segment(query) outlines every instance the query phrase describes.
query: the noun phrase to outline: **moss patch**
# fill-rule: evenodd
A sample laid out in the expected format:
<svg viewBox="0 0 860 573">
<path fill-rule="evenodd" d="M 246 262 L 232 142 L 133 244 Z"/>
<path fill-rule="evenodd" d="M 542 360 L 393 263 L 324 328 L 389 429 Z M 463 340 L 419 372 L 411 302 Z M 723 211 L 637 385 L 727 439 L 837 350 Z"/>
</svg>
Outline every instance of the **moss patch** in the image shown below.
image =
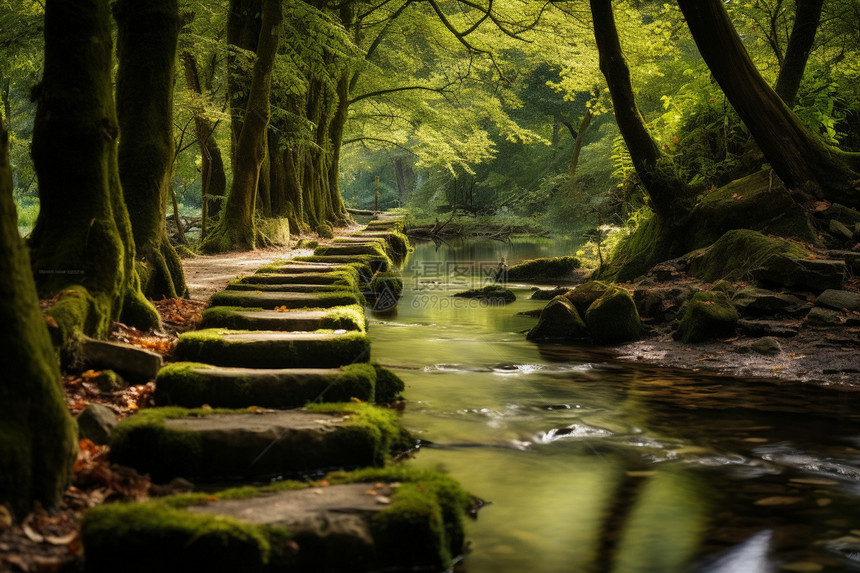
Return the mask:
<svg viewBox="0 0 860 573">
<path fill-rule="evenodd" d="M 323 309 L 310 308 L 275 313 L 258 308 L 228 307 L 224 306 L 211 307 L 203 311 L 201 328 L 223 328 L 241 330 L 270 330 L 293 331 L 344 330 L 364 332 L 366 328 L 366 320 L 363 308 L 357 304 Z"/>
<path fill-rule="evenodd" d="M 726 294 L 720 291 L 710 291 L 708 292 L 697 292 L 689 302 L 685 313 L 678 325 L 676 337 L 687 344 L 711 339 L 731 336 L 734 332 L 739 316 L 737 311 Z"/>
<path fill-rule="evenodd" d="M 261 293 L 229 290 L 213 294 L 209 301 L 212 306 L 224 306 L 273 309 L 277 307 L 285 307 L 289 309 L 310 308 L 326 308 L 345 305 L 358 304 L 359 300 L 355 294 L 349 291 L 305 293 L 275 292 L 265 292 Z"/>
<path fill-rule="evenodd" d="M 690 274 L 707 282 L 713 282 L 723 279 L 735 280 L 748 279 L 754 270 L 766 265 L 771 258 L 783 255 L 793 258 L 806 258 L 810 253 L 798 244 L 785 240 L 767 237 L 758 232 L 744 229 L 728 231 L 709 248 L 691 261 Z"/>
<path fill-rule="evenodd" d="M 551 300 L 541 312 L 538 324 L 527 333 L 527 340 L 562 339 L 581 339 L 589 337 L 585 324 L 573 304 L 563 296 L 557 296 Z"/>
<path fill-rule="evenodd" d="M 377 364 L 373 364 L 376 371 L 376 390 L 375 395 L 376 403 L 381 404 L 390 404 L 400 397 L 401 393 L 405 390 L 405 385 L 402 379 L 392 371 Z"/>
<path fill-rule="evenodd" d="M 570 278 L 572 272 L 581 267 L 581 262 L 575 257 L 568 256 L 564 257 L 541 258 L 525 261 L 519 264 L 511 266 L 506 273 L 509 280 L 537 281 L 548 281 L 560 279 Z"/>
<path fill-rule="evenodd" d="M 656 255 L 657 239 L 657 225 L 656 218 L 653 214 L 640 223 L 632 233 L 622 238 L 610 255 L 607 264 L 599 273 L 600 279 L 609 280 L 626 281 L 645 274 L 655 263 L 659 262 Z"/>
<path fill-rule="evenodd" d="M 360 255 L 324 256 L 315 255 L 304 257 L 298 257 L 294 260 L 298 262 L 317 263 L 332 263 L 340 265 L 353 264 L 359 263 L 365 265 L 371 273 L 376 272 L 388 272 L 393 266 L 392 262 L 386 255 L 384 258 L 373 255 Z"/>
<path fill-rule="evenodd" d="M 226 366 L 267 368 L 338 367 L 345 364 L 368 361 L 370 357 L 370 343 L 365 334 L 361 333 L 334 334 L 323 331 L 312 333 L 283 333 L 234 331 L 218 329 L 207 329 L 182 334 L 177 342 L 176 356 L 181 360 Z"/>
<path fill-rule="evenodd" d="M 606 292 L 612 288 L 612 287 L 605 283 L 600 281 L 590 281 L 578 286 L 564 295 L 573 304 L 580 316 L 584 316 L 589 307 Z"/>
<path fill-rule="evenodd" d="M 290 230 L 289 219 L 285 218 L 262 218 L 256 222 L 257 232 L 262 235 L 265 240 L 272 245 L 281 246 L 289 244 L 290 238 Z"/>
<path fill-rule="evenodd" d="M 616 287 L 611 287 L 589 306 L 585 314 L 585 322 L 595 341 L 601 344 L 611 344 L 638 339 L 641 334 L 641 323 L 636 306 L 631 295 L 626 290 Z"/>
</svg>

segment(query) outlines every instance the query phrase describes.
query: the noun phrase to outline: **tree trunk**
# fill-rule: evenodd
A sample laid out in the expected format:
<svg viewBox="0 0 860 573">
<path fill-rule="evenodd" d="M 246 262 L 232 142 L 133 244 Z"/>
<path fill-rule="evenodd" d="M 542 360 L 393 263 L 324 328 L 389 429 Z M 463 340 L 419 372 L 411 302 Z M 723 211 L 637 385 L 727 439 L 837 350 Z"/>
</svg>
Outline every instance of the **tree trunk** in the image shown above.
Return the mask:
<svg viewBox="0 0 860 573">
<path fill-rule="evenodd" d="M 177 0 L 118 0 L 114 5 L 114 15 L 118 25 L 117 50 L 119 64 L 116 85 L 117 113 L 121 137 L 118 152 L 119 174 L 131 222 L 142 289 L 145 295 L 152 299 L 184 297 L 188 294 L 181 262 L 169 241 L 166 230 L 166 211 L 169 192 L 172 185 L 172 168 L 174 156 L 173 123 L 173 92 L 177 44 L 180 24 Z"/>
<path fill-rule="evenodd" d="M 234 170 L 237 154 L 237 148 L 248 105 L 252 72 L 245 64 L 247 57 L 236 52 L 237 49 L 252 53 L 257 52 L 262 23 L 262 0 L 230 0 L 227 24 L 227 43 L 232 48 L 228 51 L 227 64 L 228 72 L 227 79 L 231 116 L 231 159 Z"/>
<path fill-rule="evenodd" d="M 573 194 L 573 183 L 579 159 L 584 142 L 585 136 L 590 126 L 593 115 L 591 109 L 588 109 L 580 123 L 578 131 L 575 132 L 574 147 L 568 167 L 569 195 Z"/>
<path fill-rule="evenodd" d="M 331 223 L 337 225 L 347 224 L 350 219 L 342 199 L 339 184 L 339 168 L 344 130 L 347 120 L 349 104 L 349 88 L 351 77 L 349 69 L 343 69 L 337 85 L 337 102 L 334 114 L 329 125 L 329 133 L 330 147 L 328 157 L 328 187 L 332 216 Z"/>
<path fill-rule="evenodd" d="M 649 197 L 651 206 L 661 228 L 675 226 L 681 223 L 689 212 L 689 208 L 683 183 L 666 171 L 661 163 L 662 155 L 658 146 L 651 136 L 636 103 L 628 66 L 619 42 L 611 0 L 590 0 L 596 42 L 599 55 L 599 67 L 606 79 L 610 92 L 617 124 L 629 151 L 635 170 Z"/>
<path fill-rule="evenodd" d="M 196 102 L 191 109 L 195 122 L 195 133 L 201 155 L 201 192 L 207 217 L 218 217 L 221 212 L 227 189 L 227 181 L 224 162 L 218 143 L 214 135 L 216 124 L 206 118 L 202 102 Z M 180 57 L 183 64 L 186 82 L 189 88 L 200 98 L 205 97 L 196 58 L 189 52 L 183 52 Z"/>
<path fill-rule="evenodd" d="M 37 105 L 32 144 L 32 156 L 39 183 L 41 209 L 30 240 L 36 283 L 43 298 L 61 294 L 50 312 L 58 326 L 60 342 L 71 343 L 78 331 L 97 336 L 107 336 L 111 321 L 119 319 L 143 329 L 157 327 L 159 319 L 154 307 L 143 297 L 134 264 L 135 256 L 134 241 L 118 173 L 116 140 L 118 131 L 113 95 L 111 71 L 113 63 L 109 0 L 48 0 L 45 12 L 45 40 L 43 81 L 33 90 Z"/>
<path fill-rule="evenodd" d="M 795 19 L 774 89 L 790 109 L 793 107 L 820 22 L 823 0 L 796 0 Z"/>
<path fill-rule="evenodd" d="M 261 166 L 265 157 L 266 131 L 270 117 L 270 103 L 272 72 L 276 53 L 282 32 L 282 12 L 280 0 L 263 0 L 262 21 L 256 60 L 253 69 L 246 114 L 237 146 L 233 179 L 224 214 L 219 227 L 203 245 L 204 251 L 222 251 L 232 249 L 254 249 L 256 240 L 256 231 L 254 223 L 255 203 Z"/>
<path fill-rule="evenodd" d="M 26 247 L 18 232 L 16 211 L 13 199 L 13 180 L 8 156 L 9 138 L 0 118 L 0 274 L 4 278 L 0 283 L 0 460 L 0 505 L 7 505 L 18 519 L 23 519 L 33 508 L 35 501 L 48 509 L 56 508 L 67 485 L 77 448 L 77 427 L 68 412 L 60 380 L 60 373 L 46 324 L 41 312 Z"/>
<path fill-rule="evenodd" d="M 748 128 L 775 172 L 800 202 L 806 204 L 817 199 L 826 199 L 854 207 L 860 207 L 860 154 L 843 152 L 827 145 L 816 135 L 806 128 L 762 77 L 749 57 L 720 0 L 679 0 L 679 4 L 701 54 L 728 99 Z"/>
</svg>

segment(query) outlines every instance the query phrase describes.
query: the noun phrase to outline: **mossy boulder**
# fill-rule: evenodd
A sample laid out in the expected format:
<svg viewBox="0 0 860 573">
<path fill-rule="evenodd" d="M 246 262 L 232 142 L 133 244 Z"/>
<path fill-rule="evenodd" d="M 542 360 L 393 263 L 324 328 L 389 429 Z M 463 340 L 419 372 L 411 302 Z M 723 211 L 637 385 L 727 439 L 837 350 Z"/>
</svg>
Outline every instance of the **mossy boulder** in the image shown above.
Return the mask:
<svg viewBox="0 0 860 573">
<path fill-rule="evenodd" d="M 762 170 L 710 192 L 701 200 L 692 213 L 686 242 L 690 250 L 706 247 L 716 241 L 728 231 L 738 229 L 749 229 L 788 238 L 793 238 L 806 242 L 815 243 L 819 240 L 806 212 L 790 195 L 778 177 L 769 170 Z"/>
<path fill-rule="evenodd" d="M 347 404 L 314 404 L 301 409 L 272 411 L 222 410 L 215 409 L 191 410 L 174 407 L 143 410 L 121 422 L 111 436 L 110 461 L 134 468 L 160 482 L 179 477 L 199 481 L 317 475 L 333 468 L 352 468 L 384 465 L 390 453 L 403 451 L 412 447 L 415 443 L 399 422 L 395 411 L 366 404 L 351 403 Z"/>
<path fill-rule="evenodd" d="M 481 288 L 468 290 L 452 295 L 453 297 L 475 299 L 493 304 L 507 304 L 516 300 L 516 296 L 514 292 L 499 285 L 488 285 Z"/>
<path fill-rule="evenodd" d="M 245 487 L 211 493 L 183 494 L 137 504 L 107 504 L 92 509 L 83 517 L 82 534 L 89 572 L 97 573 L 116 572 L 116 563 L 123 563 L 123 570 L 130 573 L 207 571 L 212 573 L 292 571 L 307 573 L 384 570 L 397 571 L 417 570 L 446 571 L 464 548 L 466 515 L 476 500 L 451 478 L 438 473 L 399 466 L 395 467 L 332 473 L 320 482 L 284 481 L 261 487 Z M 372 488 L 378 495 L 367 495 Z"/>
<path fill-rule="evenodd" d="M 370 342 L 364 333 L 300 332 L 242 331 L 219 329 L 206 329 L 182 334 L 178 339 L 175 355 L 179 360 L 225 366 L 257 368 L 329 368 L 359 362 L 367 362 L 370 358 Z"/>
<path fill-rule="evenodd" d="M 305 331 L 328 330 L 343 330 L 364 332 L 366 328 L 366 321 L 363 308 L 359 304 L 321 309 L 266 310 L 250 308 L 218 306 L 205 309 L 202 313 L 201 328 L 222 328 L 240 330 Z"/>
<path fill-rule="evenodd" d="M 325 238 L 330 239 L 334 237 L 333 229 L 329 224 L 323 223 L 324 224 L 317 225 L 314 230 L 321 238 Z"/>
<path fill-rule="evenodd" d="M 768 259 L 765 263 L 752 271 L 753 278 L 763 285 L 797 289 L 808 290 L 818 293 L 830 289 L 841 289 L 847 273 L 845 262 L 841 260 L 800 259 L 785 255 L 778 255 Z"/>
<path fill-rule="evenodd" d="M 370 289 L 373 294 L 378 296 L 384 293 L 388 293 L 398 298 L 402 294 L 403 286 L 402 278 L 399 273 L 389 272 L 379 272 L 374 274 L 370 282 Z"/>
<path fill-rule="evenodd" d="M 744 229 L 728 231 L 710 247 L 691 259 L 689 270 L 691 275 L 708 282 L 715 282 L 722 279 L 739 280 L 748 280 L 756 269 L 770 265 L 776 257 L 784 256 L 788 258 L 799 259 L 808 257 L 810 253 L 802 245 L 786 240 L 769 237 L 755 231 Z"/>
<path fill-rule="evenodd" d="M 564 295 L 573 304 L 580 316 L 584 316 L 588 308 L 599 298 L 612 287 L 604 282 L 598 281 L 590 281 L 578 286 Z"/>
<path fill-rule="evenodd" d="M 281 307 L 289 309 L 310 308 L 328 308 L 347 305 L 358 304 L 359 300 L 353 292 L 345 291 L 306 293 L 277 291 L 273 292 L 255 292 L 230 290 L 213 294 L 209 300 L 212 307 L 220 306 L 254 308 L 260 308 L 270 310 Z"/>
<path fill-rule="evenodd" d="M 379 366 L 362 363 L 331 369 L 285 369 L 225 368 L 205 364 L 181 362 L 171 364 L 161 370 L 156 381 L 155 401 L 161 406 L 172 405 L 191 408 L 207 405 L 218 408 L 244 408 L 255 406 L 286 409 L 299 407 L 311 402 L 348 402 L 354 399 L 366 402 L 390 403 L 396 399 L 404 387 L 401 379 L 391 372 Z"/>
<path fill-rule="evenodd" d="M 643 275 L 653 266 L 661 260 L 657 254 L 657 226 L 656 217 L 651 215 L 639 223 L 631 233 L 623 237 L 612 251 L 605 266 L 599 272 L 598 277 L 605 280 L 627 281 Z"/>
<path fill-rule="evenodd" d="M 381 232 L 369 231 L 362 231 L 355 235 L 356 238 L 363 237 L 361 238 L 379 239 L 384 241 L 386 245 L 386 251 L 393 261 L 400 263 L 405 260 L 411 250 L 411 246 L 409 240 L 406 235 L 399 231 L 395 230 Z"/>
<path fill-rule="evenodd" d="M 579 259 L 571 256 L 564 257 L 540 258 L 526 261 L 509 267 L 507 274 L 508 280 L 530 281 L 537 282 L 571 279 L 573 272 L 581 266 Z"/>
<path fill-rule="evenodd" d="M 739 315 L 728 296 L 724 292 L 716 291 L 702 291 L 695 294 L 689 302 L 675 334 L 676 338 L 686 343 L 700 342 L 712 339 L 732 336 L 738 323 Z"/>
<path fill-rule="evenodd" d="M 611 344 L 638 339 L 641 335 L 642 327 L 636 306 L 631 295 L 624 289 L 612 286 L 608 289 L 589 306 L 585 314 L 585 323 L 595 342 L 601 344 Z"/>
<path fill-rule="evenodd" d="M 536 340 L 561 339 L 565 340 L 590 338 L 590 336 L 582 319 L 571 301 L 563 296 L 556 296 L 542 309 L 537 325 L 529 331 L 526 337 L 530 340 Z"/>
</svg>

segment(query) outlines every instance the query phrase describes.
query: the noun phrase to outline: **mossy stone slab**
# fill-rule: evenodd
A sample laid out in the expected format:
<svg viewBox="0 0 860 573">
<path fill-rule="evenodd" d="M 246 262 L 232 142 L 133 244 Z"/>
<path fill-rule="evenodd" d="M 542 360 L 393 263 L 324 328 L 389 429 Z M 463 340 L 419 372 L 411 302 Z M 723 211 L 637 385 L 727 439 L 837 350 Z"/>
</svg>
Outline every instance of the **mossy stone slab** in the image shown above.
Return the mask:
<svg viewBox="0 0 860 573">
<path fill-rule="evenodd" d="M 299 331 L 334 330 L 365 331 L 366 323 L 363 308 L 357 305 L 351 305 L 322 309 L 293 309 L 282 311 L 219 306 L 205 309 L 202 314 L 201 328 L 226 328 L 240 330 Z"/>
<path fill-rule="evenodd" d="M 324 273 L 331 272 L 342 266 L 342 263 L 314 263 L 291 260 L 287 262 L 275 262 L 261 268 L 257 272 L 273 273 L 277 272 L 287 274 L 314 273 Z"/>
<path fill-rule="evenodd" d="M 216 329 L 206 329 L 182 334 L 178 340 L 175 352 L 177 359 L 223 366 L 258 368 L 325 368 L 370 361 L 370 342 L 364 333 L 295 332 L 255 331 L 250 332 Z"/>
<path fill-rule="evenodd" d="M 272 408 L 296 408 L 311 402 L 347 402 L 356 399 L 366 402 L 390 403 L 404 390 L 403 382 L 397 376 L 381 367 L 364 363 L 354 364 L 339 368 L 265 369 L 220 367 L 197 363 L 180 362 L 171 364 L 161 370 L 156 381 L 155 401 L 161 406 L 172 405 L 192 408 L 207 405 L 218 408 L 245 408 L 253 406 Z"/>
<path fill-rule="evenodd" d="M 289 309 L 306 308 L 328 308 L 336 306 L 341 306 L 360 303 L 355 294 L 347 291 L 320 293 L 281 292 L 246 292 L 230 290 L 213 294 L 210 300 L 210 306 L 231 306 L 236 307 L 259 308 L 270 310 L 279 307 L 285 307 Z"/>
<path fill-rule="evenodd" d="M 317 293 L 341 292 L 345 290 L 345 285 L 334 284 L 330 285 L 308 284 L 271 284 L 245 283 L 237 281 L 233 281 L 224 288 L 228 291 L 275 292 Z"/>
<path fill-rule="evenodd" d="M 314 263 L 324 263 L 336 265 L 355 264 L 359 264 L 365 266 L 369 269 L 370 273 L 379 272 L 386 272 L 390 270 L 393 264 L 390 258 L 386 256 L 382 257 L 375 255 L 314 255 L 306 257 L 299 257 L 302 261 Z"/>
<path fill-rule="evenodd" d="M 441 571 L 450 569 L 453 558 L 463 553 L 465 516 L 476 501 L 451 478 L 435 472 L 398 467 L 332 473 L 322 482 L 282 482 L 258 488 L 248 487 L 216 492 L 171 496 L 139 504 L 123 503 L 101 505 L 89 511 L 83 519 L 82 537 L 87 555 L 87 569 L 95 573 L 114 572 L 119 562 L 127 573 L 185 573 L 189 571 L 224 572 L 362 573 L 372 571 Z"/>
<path fill-rule="evenodd" d="M 387 257 L 387 255 L 379 244 L 373 243 L 367 243 L 363 244 L 334 244 L 326 246 L 320 246 L 313 253 L 318 256 L 342 256 L 363 255 Z"/>
<path fill-rule="evenodd" d="M 339 272 L 313 273 L 279 273 L 258 273 L 238 279 L 238 282 L 248 284 L 315 284 L 330 285 L 337 284 L 346 285 L 349 277 Z"/>
<path fill-rule="evenodd" d="M 189 410 L 174 407 L 143 410 L 120 423 L 111 437 L 110 461 L 134 468 L 160 482 L 179 477 L 199 482 L 212 482 L 223 479 L 262 479 L 280 476 L 312 476 L 336 469 L 383 466 L 391 451 L 401 451 L 413 445 L 409 435 L 400 425 L 394 411 L 365 404 L 323 404 L 301 409 L 244 411 L 216 410 Z"/>
</svg>

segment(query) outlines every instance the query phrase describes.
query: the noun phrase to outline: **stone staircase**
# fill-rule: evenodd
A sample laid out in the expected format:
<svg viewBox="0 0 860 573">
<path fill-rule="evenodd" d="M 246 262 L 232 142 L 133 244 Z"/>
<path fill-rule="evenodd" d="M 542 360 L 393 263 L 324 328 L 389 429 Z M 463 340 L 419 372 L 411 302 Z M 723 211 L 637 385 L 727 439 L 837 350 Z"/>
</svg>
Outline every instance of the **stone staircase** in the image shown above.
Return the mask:
<svg viewBox="0 0 860 573">
<path fill-rule="evenodd" d="M 379 298 L 379 289 L 400 286 L 389 271 L 409 253 L 399 218 L 372 221 L 366 229 L 316 250 L 313 256 L 274 263 L 233 282 L 211 298 L 211 306 L 203 314 L 202 329 L 180 335 L 175 354 L 179 361 L 166 366 L 158 373 L 155 398 L 160 407 L 144 410 L 120 423 L 111 439 L 111 460 L 150 475 L 157 483 L 182 478 L 211 490 L 213 484 L 232 483 L 239 487 L 212 493 L 177 495 L 137 504 L 108 504 L 89 511 L 82 526 L 88 571 L 297 571 L 446 570 L 463 546 L 463 518 L 473 500 L 450 477 L 388 464 L 392 456 L 413 449 L 416 442 L 400 424 L 395 411 L 382 406 L 395 401 L 405 387 L 396 375 L 372 362 L 363 304 Z"/>
</svg>

